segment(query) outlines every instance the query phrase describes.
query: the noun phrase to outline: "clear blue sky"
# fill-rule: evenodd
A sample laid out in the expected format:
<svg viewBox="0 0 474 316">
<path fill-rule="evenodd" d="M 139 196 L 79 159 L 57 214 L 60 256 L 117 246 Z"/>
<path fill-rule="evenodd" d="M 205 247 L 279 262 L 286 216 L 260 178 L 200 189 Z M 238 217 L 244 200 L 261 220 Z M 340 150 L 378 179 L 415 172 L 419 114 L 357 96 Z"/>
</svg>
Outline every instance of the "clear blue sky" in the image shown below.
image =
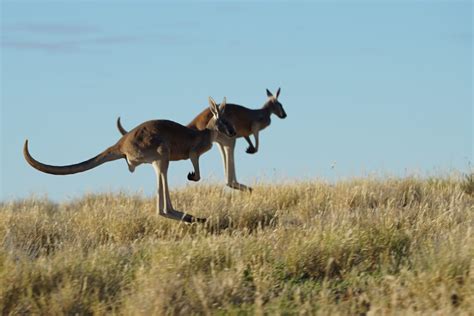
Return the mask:
<svg viewBox="0 0 474 316">
<path fill-rule="evenodd" d="M 22 156 L 23 141 L 28 137 L 32 155 L 41 161 L 52 164 L 70 164 L 90 158 L 118 140 L 115 119 L 120 115 L 125 126 L 130 128 L 146 120 L 159 118 L 170 119 L 186 124 L 207 105 L 207 96 L 255 108 L 261 107 L 265 100 L 265 89 L 282 88 L 280 99 L 288 114 L 286 121 L 274 117 L 270 127 L 261 133 L 261 149 L 257 155 L 245 154 L 246 142 L 240 139 L 236 151 L 237 171 L 240 182 L 250 184 L 256 180 L 319 178 L 330 180 L 372 173 L 402 175 L 409 173 L 434 174 L 457 170 L 466 171 L 473 155 L 472 148 L 473 97 L 472 92 L 472 1 L 362 1 L 253 3 L 245 2 L 188 2 L 170 3 L 95 1 L 2 1 L 1 26 L 1 200 L 38 194 L 61 200 L 77 197 L 84 193 L 123 190 L 151 195 L 156 191 L 155 177 L 150 166 L 144 165 L 131 174 L 122 160 L 109 163 L 85 173 L 68 176 L 54 176 L 41 173 L 28 166 Z M 202 183 L 217 182 L 224 185 L 223 168 L 218 150 L 216 146 L 201 158 Z M 189 184 L 185 176 L 193 169 L 189 161 L 171 163 L 169 174 L 171 189 Z"/>
</svg>

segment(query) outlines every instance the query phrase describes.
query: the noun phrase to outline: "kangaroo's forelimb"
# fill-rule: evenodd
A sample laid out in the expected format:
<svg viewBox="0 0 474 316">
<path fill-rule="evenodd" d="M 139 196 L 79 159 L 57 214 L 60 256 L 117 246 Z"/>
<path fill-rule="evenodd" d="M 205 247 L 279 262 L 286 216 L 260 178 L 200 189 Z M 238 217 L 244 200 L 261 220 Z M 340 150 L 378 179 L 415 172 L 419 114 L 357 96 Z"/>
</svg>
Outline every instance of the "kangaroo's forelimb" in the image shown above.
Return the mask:
<svg viewBox="0 0 474 316">
<path fill-rule="evenodd" d="M 191 152 L 190 155 L 190 159 L 193 165 L 194 171 L 189 173 L 187 177 L 189 181 L 196 181 L 196 182 L 200 180 L 200 176 L 199 159 L 199 155 L 195 152 Z"/>
<path fill-rule="evenodd" d="M 244 136 L 245 140 L 248 142 L 249 146 L 248 148 L 247 146 L 246 153 L 252 154 L 256 153 L 256 151 L 255 147 L 252 142 L 249 136 Z"/>
</svg>

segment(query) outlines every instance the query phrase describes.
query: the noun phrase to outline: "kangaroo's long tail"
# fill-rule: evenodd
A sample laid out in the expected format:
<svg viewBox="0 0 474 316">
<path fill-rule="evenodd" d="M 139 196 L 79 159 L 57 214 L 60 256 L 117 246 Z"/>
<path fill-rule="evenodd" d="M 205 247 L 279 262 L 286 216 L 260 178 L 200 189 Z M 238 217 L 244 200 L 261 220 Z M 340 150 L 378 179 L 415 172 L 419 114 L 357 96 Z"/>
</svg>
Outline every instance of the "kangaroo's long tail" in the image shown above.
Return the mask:
<svg viewBox="0 0 474 316">
<path fill-rule="evenodd" d="M 121 134 L 124 135 L 128 133 L 128 131 L 124 129 L 122 125 L 121 126 L 121 121 L 120 117 L 118 117 L 117 121 L 116 125 L 117 123 L 117 127 Z"/>
<path fill-rule="evenodd" d="M 86 171 L 96 167 L 106 162 L 120 159 L 126 157 L 120 151 L 117 145 L 112 146 L 105 150 L 103 152 L 92 158 L 83 162 L 75 164 L 62 166 L 54 166 L 45 164 L 38 161 L 31 156 L 28 149 L 28 140 L 26 140 L 24 145 L 23 152 L 24 156 L 26 160 L 30 165 L 36 169 L 45 173 L 57 175 L 66 175 L 73 174 Z"/>
</svg>

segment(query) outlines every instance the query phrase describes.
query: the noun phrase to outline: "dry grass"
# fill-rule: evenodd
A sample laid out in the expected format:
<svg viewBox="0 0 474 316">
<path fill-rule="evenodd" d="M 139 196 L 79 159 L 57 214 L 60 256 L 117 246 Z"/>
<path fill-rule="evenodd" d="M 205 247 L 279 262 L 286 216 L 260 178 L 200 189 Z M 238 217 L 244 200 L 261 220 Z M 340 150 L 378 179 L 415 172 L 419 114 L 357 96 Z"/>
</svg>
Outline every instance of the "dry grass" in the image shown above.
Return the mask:
<svg viewBox="0 0 474 316">
<path fill-rule="evenodd" d="M 474 309 L 474 218 L 472 177 L 462 180 L 447 178 L 417 179 L 360 179 L 330 184 L 319 182 L 305 182 L 257 186 L 252 194 L 226 191 L 220 186 L 193 185 L 172 193 L 176 208 L 211 218 L 207 225 L 188 225 L 154 216 L 154 200 L 127 194 L 89 195 L 72 202 L 58 204 L 37 198 L 1 203 L 0 208 L 0 236 L 2 243 L 0 255 L 0 308 L 3 314 L 136 314 L 140 315 L 189 314 L 282 314 L 286 313 L 331 314 L 470 314 Z"/>
</svg>

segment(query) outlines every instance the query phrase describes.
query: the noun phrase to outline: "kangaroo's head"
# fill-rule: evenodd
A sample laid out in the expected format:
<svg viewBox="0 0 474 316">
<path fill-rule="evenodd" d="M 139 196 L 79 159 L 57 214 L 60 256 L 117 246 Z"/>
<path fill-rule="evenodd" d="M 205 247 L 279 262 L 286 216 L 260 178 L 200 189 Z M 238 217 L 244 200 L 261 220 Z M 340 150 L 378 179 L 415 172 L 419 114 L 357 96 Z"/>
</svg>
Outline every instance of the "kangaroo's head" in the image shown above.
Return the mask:
<svg viewBox="0 0 474 316">
<path fill-rule="evenodd" d="M 283 119 L 287 117 L 287 115 L 282 105 L 278 100 L 279 94 L 280 94 L 281 88 L 279 88 L 276 93 L 275 97 L 267 88 L 266 90 L 266 94 L 267 92 L 268 99 L 264 106 L 264 107 L 269 108 L 271 112 L 279 117 L 279 118 Z"/>
<path fill-rule="evenodd" d="M 226 100 L 225 96 L 224 99 L 219 108 L 215 101 L 209 96 L 209 108 L 212 114 L 212 117 L 207 124 L 207 128 L 221 133 L 229 137 L 236 137 L 236 132 L 234 127 L 229 121 L 225 119 L 225 115 L 224 115 L 226 104 Z"/>
</svg>

